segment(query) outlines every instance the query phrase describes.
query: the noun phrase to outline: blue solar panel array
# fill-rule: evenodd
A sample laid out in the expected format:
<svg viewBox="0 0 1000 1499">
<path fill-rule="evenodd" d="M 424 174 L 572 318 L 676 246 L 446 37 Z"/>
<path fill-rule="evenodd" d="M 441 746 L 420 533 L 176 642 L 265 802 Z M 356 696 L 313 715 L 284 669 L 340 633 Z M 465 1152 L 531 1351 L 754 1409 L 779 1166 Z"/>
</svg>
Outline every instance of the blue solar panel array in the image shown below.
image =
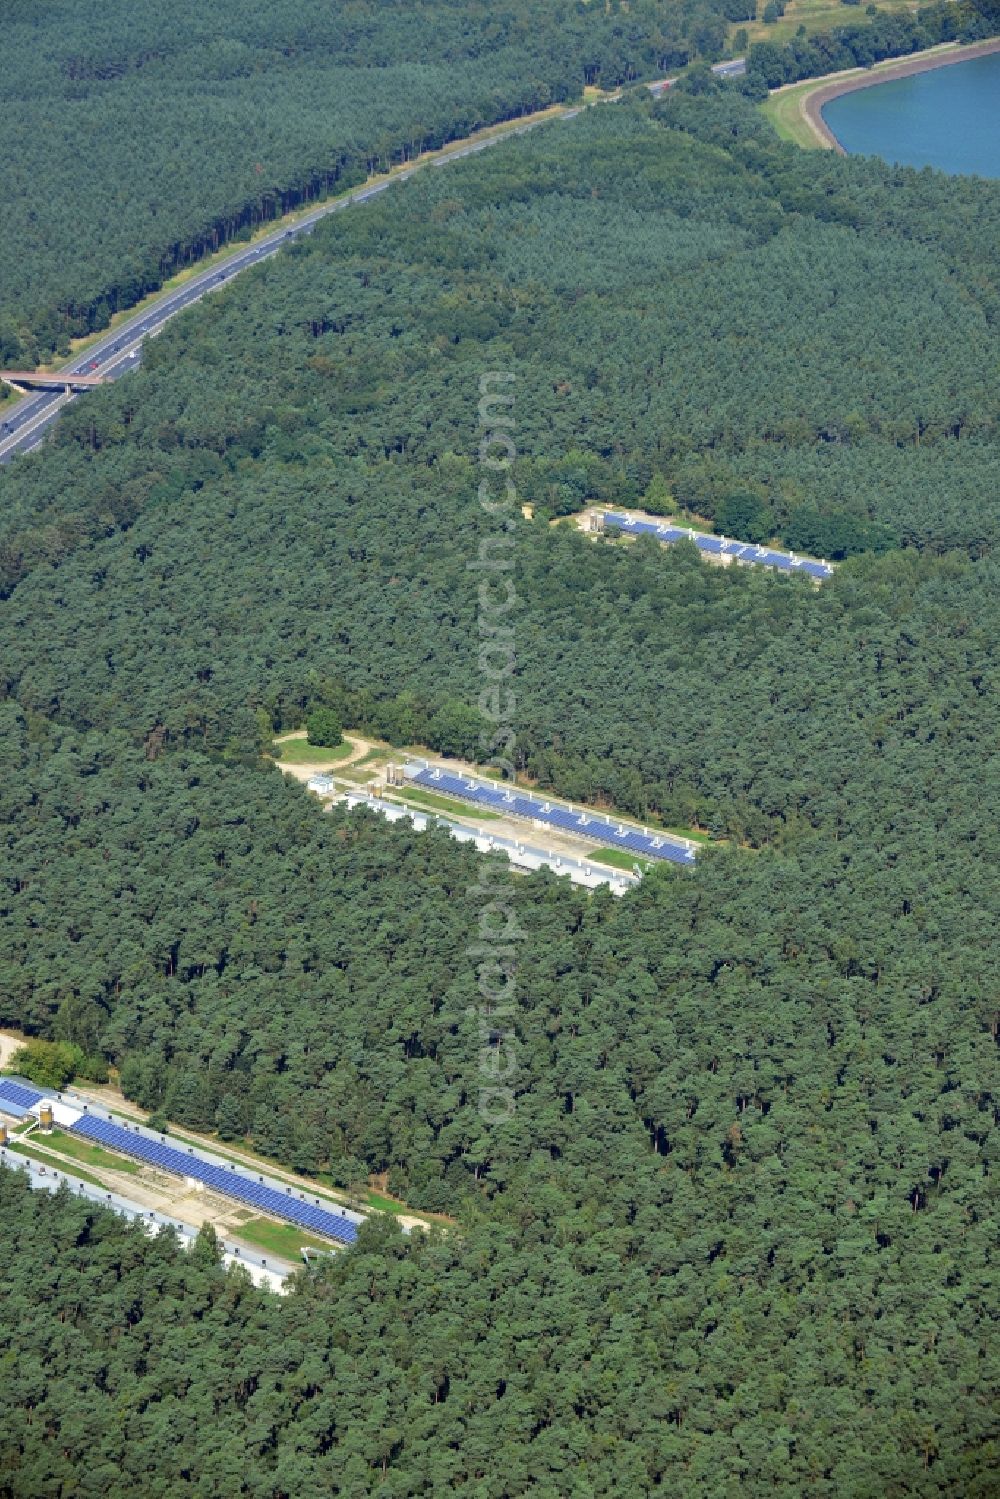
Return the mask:
<svg viewBox="0 0 1000 1499">
<path fill-rule="evenodd" d="M 0 1107 L 12 1108 L 22 1113 L 26 1112 L 41 1100 L 43 1095 L 35 1090 L 29 1089 L 4 1077 L 0 1082 Z"/>
<path fill-rule="evenodd" d="M 821 580 L 829 579 L 833 574 L 833 567 L 829 563 L 796 557 L 769 548 L 689 531 L 668 523 L 637 519 L 623 514 L 608 512 L 604 515 L 605 525 L 634 534 L 649 534 L 664 543 L 672 543 L 684 539 L 693 540 L 698 549 L 707 555 L 730 558 L 746 563 L 764 566 L 788 573 L 803 574 Z"/>
<path fill-rule="evenodd" d="M 690 866 L 695 860 L 694 852 L 664 837 L 612 821 L 610 824 L 596 814 L 567 808 L 522 791 L 498 789 L 480 781 L 436 767 L 419 770 L 410 777 L 414 782 L 457 797 L 508 816 L 535 819 L 572 834 L 592 838 L 595 844 L 618 846 L 630 850 L 640 857 L 663 860 Z"/>
<path fill-rule="evenodd" d="M 317 1233 L 346 1242 L 353 1242 L 357 1236 L 357 1227 L 351 1220 L 294 1196 L 291 1189 L 285 1193 L 246 1177 L 235 1170 L 216 1165 L 96 1116 L 85 1114 L 72 1127 L 74 1131 L 120 1152 L 125 1153 L 174 1173 L 194 1178 L 220 1193 L 237 1199 L 270 1214 L 290 1220 Z"/>
</svg>

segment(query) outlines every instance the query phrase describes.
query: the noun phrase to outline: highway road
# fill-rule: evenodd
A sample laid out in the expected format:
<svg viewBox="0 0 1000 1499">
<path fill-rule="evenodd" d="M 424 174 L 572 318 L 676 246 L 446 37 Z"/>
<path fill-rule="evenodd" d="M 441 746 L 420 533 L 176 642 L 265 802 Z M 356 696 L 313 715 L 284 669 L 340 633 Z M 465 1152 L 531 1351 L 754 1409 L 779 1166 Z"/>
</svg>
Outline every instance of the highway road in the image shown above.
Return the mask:
<svg viewBox="0 0 1000 1499">
<path fill-rule="evenodd" d="M 62 367 L 65 372 L 100 374 L 113 381 L 140 365 L 144 339 L 159 332 L 170 318 L 231 281 L 235 276 L 279 252 L 284 246 L 312 230 L 316 223 L 332 214 L 369 199 L 431 165 L 440 168 L 533 129 L 543 120 L 535 118 L 512 126 L 501 133 L 446 148 L 426 161 L 416 161 L 396 171 L 393 175 L 360 188 L 334 202 L 325 203 L 297 220 L 293 225 L 278 228 L 221 263 L 205 268 L 174 292 L 125 321 L 90 345 L 87 351 Z M 37 392 L 17 403 L 5 417 L 0 407 L 0 464 L 39 447 L 64 406 L 79 395 L 68 392 Z M 744 58 L 714 66 L 713 71 L 722 76 L 736 76 L 746 69 Z M 573 120 L 587 105 L 564 110 L 560 115 L 543 117 Z M 674 80 L 648 85 L 653 90 L 661 89 Z"/>
<path fill-rule="evenodd" d="M 541 120 L 532 120 L 516 125 L 500 134 L 448 148 L 427 161 L 410 163 L 392 176 L 360 188 L 337 201 L 323 204 L 288 226 L 281 227 L 221 263 L 200 272 L 181 287 L 102 336 L 63 370 L 76 373 L 99 373 L 114 381 L 141 364 L 143 339 L 158 333 L 170 318 L 230 282 L 235 276 L 279 252 L 282 248 L 308 232 L 323 218 L 369 199 L 430 165 L 441 167 L 531 130 Z M 38 392 L 19 402 L 5 417 L 0 407 L 0 463 L 39 447 L 63 406 L 78 396 L 65 392 Z"/>
<path fill-rule="evenodd" d="M 711 72 L 721 79 L 733 79 L 745 76 L 747 68 L 747 58 L 741 57 L 712 65 Z M 677 75 L 647 82 L 645 85 L 654 96 L 659 97 L 675 84 L 678 80 Z"/>
</svg>

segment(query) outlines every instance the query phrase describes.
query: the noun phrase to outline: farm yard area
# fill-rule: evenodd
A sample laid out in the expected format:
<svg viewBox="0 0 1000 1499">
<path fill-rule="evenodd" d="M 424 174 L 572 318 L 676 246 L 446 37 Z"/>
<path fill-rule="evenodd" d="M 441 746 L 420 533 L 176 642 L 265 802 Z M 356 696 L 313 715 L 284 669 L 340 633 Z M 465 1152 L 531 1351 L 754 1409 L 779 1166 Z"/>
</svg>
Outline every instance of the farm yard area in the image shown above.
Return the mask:
<svg viewBox="0 0 1000 1499">
<path fill-rule="evenodd" d="M 63 1173 L 71 1185 L 104 1188 L 110 1200 L 127 1203 L 136 1213 L 147 1213 L 195 1232 L 208 1223 L 221 1235 L 253 1249 L 282 1254 L 291 1264 L 305 1251 L 332 1252 L 340 1242 L 353 1240 L 362 1218 L 304 1182 L 252 1173 L 240 1162 L 113 1114 L 74 1090 L 54 1093 L 18 1079 L 0 1076 L 0 1142 L 11 1161 L 22 1160 L 37 1181 Z M 5 1054 L 8 1059 L 17 1051 L 17 1040 L 5 1036 Z M 314 1221 L 318 1232 L 288 1217 Z"/>
<path fill-rule="evenodd" d="M 394 819 L 409 812 L 420 828 L 432 820 L 458 837 L 471 836 L 506 853 L 515 868 L 534 869 L 543 863 L 571 880 L 589 885 L 607 883 L 619 895 L 660 860 L 691 866 L 698 847 L 708 841 L 706 833 L 640 825 L 600 808 L 579 807 L 555 797 L 540 795 L 529 787 L 491 780 L 480 768 L 462 760 L 429 758 L 424 754 L 371 743 L 352 736 L 352 766 L 342 773 L 337 763 L 324 765 L 276 762 L 284 772 L 303 782 L 328 805 L 345 801 L 350 806 L 364 805 Z M 292 742 L 306 743 L 300 730 Z M 599 838 L 608 846 L 594 847 Z"/>
</svg>

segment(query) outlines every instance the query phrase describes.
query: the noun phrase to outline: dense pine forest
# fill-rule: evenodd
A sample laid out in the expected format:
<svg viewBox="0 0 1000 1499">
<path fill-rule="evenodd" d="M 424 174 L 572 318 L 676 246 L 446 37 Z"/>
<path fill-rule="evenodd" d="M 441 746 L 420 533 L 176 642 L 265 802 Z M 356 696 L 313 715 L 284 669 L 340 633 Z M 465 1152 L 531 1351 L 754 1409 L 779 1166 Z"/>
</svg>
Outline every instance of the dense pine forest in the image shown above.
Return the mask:
<svg viewBox="0 0 1000 1499">
<path fill-rule="evenodd" d="M 86 1467 L 95 1493 L 196 1493 L 405 1492 L 531 1493 L 780 1492 L 990 1494 L 995 1462 L 987 1407 L 997 1376 L 990 1256 L 997 1221 L 987 1166 L 996 1139 L 995 833 L 939 839 L 895 804 L 892 828 L 810 839 L 795 852 L 712 853 L 694 878 L 662 874 L 622 903 L 545 878 L 517 882 L 515 904 L 525 929 L 517 1026 L 518 1106 L 508 1125 L 485 1127 L 476 1105 L 479 1047 L 468 945 L 477 921 L 475 860 L 449 840 L 384 827 L 376 818 L 319 817 L 302 792 L 268 775 L 179 753 L 150 761 L 109 738 L 48 729 L 41 741 L 9 710 L 5 819 L 16 836 L 14 922 L 22 921 L 36 988 L 16 985 L 16 940 L 5 934 L 4 973 L 21 1023 L 124 1051 L 123 1078 L 145 1101 L 233 1139 L 246 1129 L 288 1164 L 389 1167 L 394 1187 L 459 1216 L 439 1243 L 405 1246 L 386 1225 L 282 1305 L 74 1203 L 41 1203 L 0 1176 L 6 1221 L 17 1224 L 0 1297 L 0 1345 L 19 1350 L 8 1370 L 2 1460 L 20 1495 L 58 1492 Z"/>
<path fill-rule="evenodd" d="M 266 3 L 114 0 L 93 9 L 73 0 L 54 0 L 41 9 L 27 0 L 5 5 L 0 91 L 7 107 L 0 142 L 0 362 L 19 368 L 67 351 L 70 339 L 98 328 L 191 261 L 286 211 L 477 129 L 578 95 L 588 86 L 610 89 L 728 55 L 733 24 L 754 18 L 756 0 L 548 0 L 542 7 L 519 0 L 303 0 Z M 973 40 L 1000 31 L 998 0 L 951 0 L 907 14 L 860 15 L 845 2 L 843 26 L 781 46 L 754 44 L 746 90 L 757 96 L 777 83 L 905 53 L 952 39 Z"/>
<path fill-rule="evenodd" d="M 4 686 L 27 710 L 86 729 L 122 728 L 135 738 L 251 756 L 319 700 L 395 741 L 477 753 L 476 576 L 465 567 L 492 524 L 475 502 L 474 432 L 481 370 L 516 370 L 518 491 L 537 511 L 518 525 L 518 754 L 533 776 L 570 794 L 711 828 L 757 845 L 795 826 L 842 825 L 859 807 L 841 788 L 882 774 L 880 760 L 861 754 L 886 708 L 867 633 L 844 653 L 843 614 L 884 601 L 940 660 L 943 685 L 960 683 L 966 641 L 940 634 L 921 601 L 953 596 L 955 611 L 991 639 L 993 554 L 1000 520 L 997 318 L 1000 307 L 1000 189 L 781 147 L 743 101 L 676 99 L 649 116 L 614 105 L 420 182 L 319 229 L 310 240 L 170 328 L 150 346 L 144 371 L 67 412 L 54 451 L 0 475 L 0 565 L 7 595 Z M 683 552 L 584 539 L 566 517 L 590 499 L 643 504 L 646 497 L 846 562 L 820 595 L 752 572 L 721 576 Z M 801 704 L 800 776 L 788 777 L 787 706 Z"/>
<path fill-rule="evenodd" d="M 97 8 L 60 0 L 40 8 L 25 0 L 5 5 L 0 87 L 6 110 L 0 146 L 0 360 L 15 367 L 65 347 L 67 338 L 104 325 L 111 311 L 131 303 L 189 260 L 285 210 L 476 128 L 578 95 L 586 84 L 611 87 L 683 65 L 695 56 L 722 56 L 729 21 L 753 14 L 753 0 L 635 0 L 596 5 L 552 0 L 540 7 L 520 0 L 302 0 L 259 3 L 113 0 Z"/>
<path fill-rule="evenodd" d="M 105 1054 L 132 1099 L 340 1182 L 384 1171 L 393 1190 L 454 1223 L 408 1242 L 385 1220 L 280 1301 L 223 1272 L 207 1239 L 189 1256 L 65 1198 L 41 1200 L 0 1172 L 8 1249 L 0 1275 L 1 1467 L 13 1495 L 669 1495 L 990 1496 L 1000 1472 L 993 1417 L 998 1069 L 997 864 L 1000 188 L 783 147 L 744 99 L 682 92 L 662 103 L 607 105 L 353 210 L 168 328 L 135 375 L 74 405 L 47 451 L 0 474 L 3 842 L 0 846 L 0 1022 Z M 515 524 L 518 754 L 524 772 L 568 794 L 712 829 L 695 873 L 656 872 L 623 901 L 545 876 L 510 879 L 520 922 L 514 1113 L 488 1125 L 477 1107 L 482 1039 L 474 1008 L 477 858 L 442 835 L 318 808 L 260 757 L 272 734 L 320 703 L 392 739 L 477 753 L 474 558 L 489 523 L 476 503 L 479 378 L 488 369 L 514 373 L 517 490 L 535 514 Z M 572 518 L 591 499 L 680 509 L 839 559 L 828 585 L 708 568 L 693 550 L 583 537 Z"/>
</svg>

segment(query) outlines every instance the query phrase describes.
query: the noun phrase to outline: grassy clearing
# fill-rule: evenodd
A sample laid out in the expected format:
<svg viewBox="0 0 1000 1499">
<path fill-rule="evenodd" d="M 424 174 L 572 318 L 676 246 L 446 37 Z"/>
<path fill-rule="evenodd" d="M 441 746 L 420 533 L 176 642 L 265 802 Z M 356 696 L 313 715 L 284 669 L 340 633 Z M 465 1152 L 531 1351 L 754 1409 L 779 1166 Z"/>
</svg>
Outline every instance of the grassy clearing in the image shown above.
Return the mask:
<svg viewBox="0 0 1000 1499">
<path fill-rule="evenodd" d="M 785 44 L 795 36 L 800 25 L 805 27 L 807 34 L 830 31 L 847 25 L 865 22 L 864 6 L 848 6 L 837 0 L 789 0 L 784 16 L 771 25 L 765 25 L 759 17 L 763 14 L 765 0 L 758 0 L 758 20 L 748 23 L 735 23 L 730 32 L 731 38 L 741 26 L 748 31 L 750 43 L 768 41 L 781 45 Z M 878 0 L 879 10 L 885 12 L 906 12 L 915 13 L 918 7 L 914 0 Z"/>
<path fill-rule="evenodd" d="M 338 780 L 350 782 L 359 787 L 363 786 L 374 779 L 382 767 L 370 764 L 366 765 L 362 762 L 356 762 L 338 773 Z"/>
<path fill-rule="evenodd" d="M 76 1138 L 58 1129 L 53 1129 L 51 1134 L 39 1137 L 39 1147 L 43 1141 L 45 1148 L 70 1159 L 98 1169 L 112 1170 L 131 1175 L 138 1174 L 141 1169 L 139 1165 L 113 1153 L 98 1145 L 91 1144 Z"/>
<path fill-rule="evenodd" d="M 485 821 L 502 821 L 500 814 L 494 813 L 454 798 L 420 789 L 408 789 L 398 792 L 394 787 L 392 799 L 415 804 L 418 808 L 434 810 L 453 815 Z"/>
<path fill-rule="evenodd" d="M 412 1213 L 405 1205 L 383 1196 L 373 1191 L 366 1191 L 365 1196 L 366 1205 L 374 1210 L 396 1215 L 420 1216 Z"/>
<path fill-rule="evenodd" d="M 346 758 L 351 754 L 353 746 L 346 739 L 340 746 L 330 747 L 322 747 L 309 743 L 306 738 L 286 740 L 280 743 L 275 743 L 273 750 L 276 759 L 281 763 L 300 764 L 333 765 Z"/>
<path fill-rule="evenodd" d="M 21 1140 L 12 1139 L 8 1144 L 11 1151 L 25 1156 L 54 1171 L 62 1164 L 54 1160 L 53 1156 Z M 68 1174 L 77 1179 L 97 1187 L 106 1189 L 106 1183 L 100 1178 L 73 1162 L 71 1166 L 66 1163 L 65 1168 Z"/>
<path fill-rule="evenodd" d="M 708 833 L 675 827 L 666 827 L 653 823 L 649 823 L 650 828 L 658 832 L 664 832 L 702 845 L 709 844 L 712 840 Z"/>
<path fill-rule="evenodd" d="M 656 861 L 645 860 L 625 850 L 605 847 L 598 847 L 589 851 L 585 856 L 588 860 L 631 872 L 635 866 L 648 871 Z"/>
<path fill-rule="evenodd" d="M 282 1224 L 263 1218 L 251 1218 L 234 1228 L 233 1235 L 257 1248 L 290 1260 L 297 1260 L 303 1247 L 324 1251 L 330 1251 L 331 1242 L 309 1234 L 292 1224 Z"/>
<path fill-rule="evenodd" d="M 379 745 L 370 749 L 351 766 L 352 774 L 367 766 L 369 774 L 373 768 L 379 768 L 390 763 L 406 758 L 405 753 L 395 747 L 386 745 Z"/>
</svg>

